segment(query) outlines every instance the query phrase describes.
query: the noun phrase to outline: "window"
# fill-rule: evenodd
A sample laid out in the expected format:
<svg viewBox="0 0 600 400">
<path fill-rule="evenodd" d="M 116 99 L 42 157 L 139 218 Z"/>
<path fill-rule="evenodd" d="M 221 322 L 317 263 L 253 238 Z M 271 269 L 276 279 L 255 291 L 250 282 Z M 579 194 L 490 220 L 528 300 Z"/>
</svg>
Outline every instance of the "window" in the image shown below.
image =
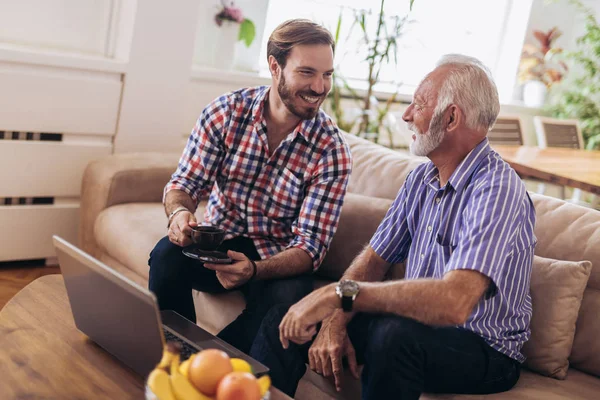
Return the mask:
<svg viewBox="0 0 600 400">
<path fill-rule="evenodd" d="M 448 53 L 460 53 L 476 57 L 490 68 L 500 88 L 500 82 L 507 87 L 500 91 L 505 100 L 511 100 L 517 66 L 532 0 L 498 0 L 492 1 L 470 0 L 416 0 L 412 9 L 409 13 L 409 0 L 397 0 L 385 2 L 384 14 L 388 16 L 407 17 L 402 34 L 398 43 L 397 65 L 390 64 L 382 68 L 378 90 L 393 91 L 396 84 L 401 84 L 400 92 L 411 94 L 426 72 L 430 71 L 441 56 Z M 342 28 L 336 52 L 336 70 L 358 88 L 364 86 L 367 75 L 367 64 L 364 60 L 366 51 L 361 43 L 358 28 L 350 29 L 355 11 L 366 7 L 370 18 L 367 22 L 374 30 L 380 1 L 348 0 L 270 0 L 265 25 L 265 38 L 280 23 L 291 18 L 308 18 L 322 24 L 334 33 L 340 12 L 342 16 Z M 267 70 L 265 39 L 261 54 L 261 69 Z"/>
</svg>

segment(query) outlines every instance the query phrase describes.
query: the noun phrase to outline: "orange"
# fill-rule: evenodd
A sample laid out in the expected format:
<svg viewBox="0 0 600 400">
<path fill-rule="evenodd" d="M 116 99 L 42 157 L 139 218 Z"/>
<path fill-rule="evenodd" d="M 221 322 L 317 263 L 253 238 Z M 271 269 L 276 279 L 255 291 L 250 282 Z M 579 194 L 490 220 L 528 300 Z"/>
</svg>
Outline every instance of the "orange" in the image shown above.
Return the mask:
<svg viewBox="0 0 600 400">
<path fill-rule="evenodd" d="M 218 386 L 216 400 L 259 400 L 262 398 L 259 385 L 256 378 L 251 374 L 247 372 L 233 372 L 226 375 L 221 381 Z"/>
<path fill-rule="evenodd" d="M 229 356 L 223 351 L 215 349 L 209 349 L 201 351 L 197 354 L 189 365 L 188 378 L 193 385 L 201 392 L 206 395 L 211 396 L 215 395 L 220 381 L 233 370 Z"/>
</svg>

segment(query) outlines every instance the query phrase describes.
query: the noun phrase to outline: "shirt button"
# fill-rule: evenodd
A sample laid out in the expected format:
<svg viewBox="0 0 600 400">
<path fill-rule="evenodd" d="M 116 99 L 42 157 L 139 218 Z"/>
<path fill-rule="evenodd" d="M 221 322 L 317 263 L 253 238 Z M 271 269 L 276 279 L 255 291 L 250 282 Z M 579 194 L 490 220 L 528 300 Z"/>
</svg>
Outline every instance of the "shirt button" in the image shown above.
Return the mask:
<svg viewBox="0 0 600 400">
<path fill-rule="evenodd" d="M 440 199 L 439 197 L 435 199 L 436 204 L 439 204 L 441 201 L 441 197 Z"/>
<path fill-rule="evenodd" d="M 421 254 L 421 259 L 424 259 L 425 257 L 425 255 L 423 254 Z"/>
<path fill-rule="evenodd" d="M 427 226 L 427 231 L 430 232 L 432 231 L 432 226 Z"/>
</svg>

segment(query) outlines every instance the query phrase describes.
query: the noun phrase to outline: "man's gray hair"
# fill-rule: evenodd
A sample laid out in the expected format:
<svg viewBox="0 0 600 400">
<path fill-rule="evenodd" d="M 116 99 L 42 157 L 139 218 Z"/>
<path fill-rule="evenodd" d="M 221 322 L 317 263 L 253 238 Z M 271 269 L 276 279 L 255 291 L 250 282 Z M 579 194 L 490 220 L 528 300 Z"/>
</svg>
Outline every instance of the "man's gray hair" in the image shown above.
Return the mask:
<svg viewBox="0 0 600 400">
<path fill-rule="evenodd" d="M 493 80 L 491 73 L 487 67 L 476 58 L 458 54 L 447 54 L 440 59 L 436 66 L 448 65 L 452 67 L 438 94 L 438 98 L 435 113 L 443 113 L 449 105 L 454 104 L 458 106 L 466 116 L 466 125 L 472 129 L 482 129 L 487 132 L 494 124 L 499 113 L 500 107 L 497 88 Z"/>
</svg>

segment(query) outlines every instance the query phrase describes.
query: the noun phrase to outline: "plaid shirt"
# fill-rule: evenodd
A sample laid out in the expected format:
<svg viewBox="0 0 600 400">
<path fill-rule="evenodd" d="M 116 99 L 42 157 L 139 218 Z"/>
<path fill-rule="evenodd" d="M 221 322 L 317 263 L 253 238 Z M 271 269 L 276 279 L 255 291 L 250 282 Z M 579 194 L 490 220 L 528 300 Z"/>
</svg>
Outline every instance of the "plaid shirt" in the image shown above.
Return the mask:
<svg viewBox="0 0 600 400">
<path fill-rule="evenodd" d="M 210 193 L 203 221 L 223 228 L 228 232 L 226 239 L 242 235 L 251 239 L 262 259 L 268 258 L 288 248 L 299 248 L 311 255 L 314 270 L 321 264 L 337 227 L 352 164 L 349 148 L 338 128 L 322 110 L 311 120 L 304 120 L 283 140 L 276 150 L 268 149 L 267 128 L 263 110 L 269 91 L 269 86 L 239 90 L 219 97 L 204 109 L 191 133 L 176 171 L 165 188 L 164 193 L 176 189 L 187 193 L 196 203 Z"/>
</svg>

